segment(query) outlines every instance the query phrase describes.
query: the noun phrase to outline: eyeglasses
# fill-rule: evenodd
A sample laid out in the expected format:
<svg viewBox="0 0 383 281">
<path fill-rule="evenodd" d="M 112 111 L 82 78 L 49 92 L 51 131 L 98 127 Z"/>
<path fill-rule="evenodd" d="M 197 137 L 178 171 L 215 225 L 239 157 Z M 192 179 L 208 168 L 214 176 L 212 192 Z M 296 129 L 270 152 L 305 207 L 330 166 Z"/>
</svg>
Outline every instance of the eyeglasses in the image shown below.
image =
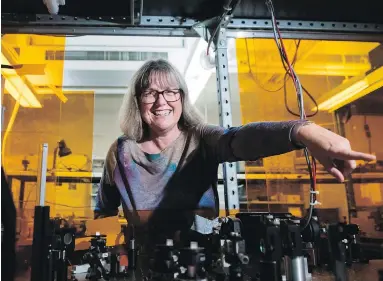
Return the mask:
<svg viewBox="0 0 383 281">
<path fill-rule="evenodd" d="M 140 98 L 142 102 L 148 104 L 155 103 L 157 100 L 160 94 L 162 94 L 164 98 L 167 102 L 174 102 L 179 100 L 180 98 L 180 94 L 181 90 L 179 89 L 168 90 L 160 91 L 150 89 L 141 94 Z"/>
</svg>

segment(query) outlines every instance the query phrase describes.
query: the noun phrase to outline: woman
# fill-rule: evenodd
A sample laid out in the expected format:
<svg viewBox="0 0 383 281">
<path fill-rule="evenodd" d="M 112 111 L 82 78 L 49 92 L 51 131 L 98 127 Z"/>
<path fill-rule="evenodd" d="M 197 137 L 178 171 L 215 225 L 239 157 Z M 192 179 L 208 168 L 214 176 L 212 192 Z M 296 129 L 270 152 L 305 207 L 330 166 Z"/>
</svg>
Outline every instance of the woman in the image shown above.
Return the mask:
<svg viewBox="0 0 383 281">
<path fill-rule="evenodd" d="M 219 163 L 239 161 L 253 161 L 260 158 L 284 153 L 307 146 L 315 158 L 319 160 L 332 175 L 341 181 L 355 168 L 355 160 L 359 159 L 369 161 L 373 160 L 375 156 L 352 151 L 348 140 L 308 121 L 267 122 L 251 123 L 243 126 L 226 129 L 218 126 L 204 124 L 194 107 L 190 104 L 187 86 L 181 74 L 171 64 L 164 60 L 153 60 L 145 63 L 132 78 L 128 93 L 124 97 L 120 113 L 120 125 L 124 135 L 113 143 L 108 153 L 98 194 L 95 218 L 117 215 L 118 207 L 122 205 L 127 220 L 135 225 L 140 232 L 149 235 L 148 241 L 144 235 L 135 235 L 145 243 L 149 241 L 154 243 L 166 237 L 171 237 L 179 231 L 186 230 L 193 224 L 193 213 L 195 209 L 217 210 L 214 184 L 217 180 L 217 171 Z M 336 167 L 333 160 L 343 160 L 343 165 Z"/>
</svg>

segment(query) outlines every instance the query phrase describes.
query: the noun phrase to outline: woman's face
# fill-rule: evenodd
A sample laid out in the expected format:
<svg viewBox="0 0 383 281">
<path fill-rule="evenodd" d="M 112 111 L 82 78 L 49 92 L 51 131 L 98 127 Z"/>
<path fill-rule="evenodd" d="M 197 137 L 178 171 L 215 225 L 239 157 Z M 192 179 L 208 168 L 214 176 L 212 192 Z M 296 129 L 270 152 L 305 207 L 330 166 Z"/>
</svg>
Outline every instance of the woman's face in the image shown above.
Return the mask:
<svg viewBox="0 0 383 281">
<path fill-rule="evenodd" d="M 150 76 L 150 81 L 149 86 L 139 97 L 139 101 L 141 116 L 144 121 L 149 127 L 152 130 L 157 133 L 163 133 L 171 130 L 177 125 L 182 113 L 182 101 L 179 86 L 175 78 L 170 75 L 155 73 Z"/>
</svg>

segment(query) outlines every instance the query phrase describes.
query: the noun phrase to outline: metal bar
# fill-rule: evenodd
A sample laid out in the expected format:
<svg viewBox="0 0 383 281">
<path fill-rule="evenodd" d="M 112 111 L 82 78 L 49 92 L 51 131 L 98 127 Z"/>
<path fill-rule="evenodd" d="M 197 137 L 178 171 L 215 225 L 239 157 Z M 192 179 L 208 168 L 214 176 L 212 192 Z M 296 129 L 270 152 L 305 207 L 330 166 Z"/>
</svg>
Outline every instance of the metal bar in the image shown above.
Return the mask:
<svg viewBox="0 0 383 281">
<path fill-rule="evenodd" d="M 381 24 L 362 23 L 346 22 L 313 21 L 295 20 L 278 20 L 277 24 L 280 30 L 287 30 L 326 31 L 335 32 L 333 31 L 350 32 L 358 32 L 367 33 L 371 32 L 376 33 L 383 33 L 383 25 Z M 272 29 L 271 20 L 265 19 L 237 19 L 233 18 L 229 23 L 228 28 L 234 28 L 249 29 L 253 28 L 264 29 Z"/>
<path fill-rule="evenodd" d="M 39 193 L 37 197 L 37 205 L 42 206 L 46 205 L 45 204 L 46 185 L 47 173 L 47 166 L 48 148 L 48 144 L 44 143 L 41 147 L 40 161 L 39 166 L 37 181 L 39 188 Z"/>
<path fill-rule="evenodd" d="M 85 17 L 39 14 L 32 15 L 12 14 L 2 14 L 2 25 L 6 27 L 13 25 L 42 25 L 55 26 L 59 24 L 61 26 L 77 26 L 81 25 L 92 26 L 110 26 L 112 25 L 121 27 L 134 25 L 134 14 L 129 17 L 123 16 L 98 16 Z M 299 31 L 320 31 L 360 33 L 383 33 L 383 24 L 349 22 L 319 21 L 295 20 L 278 20 L 277 24 L 280 30 Z M 145 16 L 141 15 L 139 26 L 144 27 L 170 27 L 191 28 L 200 21 L 180 16 Z M 229 29 L 262 30 L 272 30 L 271 20 L 262 18 L 255 19 L 245 18 L 232 18 L 226 27 Z"/>
<path fill-rule="evenodd" d="M 154 36 L 184 36 L 179 33 L 173 34 L 168 29 L 172 27 L 174 32 L 179 29 L 184 30 L 189 30 L 199 22 L 194 19 L 190 19 L 179 16 L 178 17 L 162 16 L 141 16 L 139 25 L 131 30 L 132 26 L 132 21 L 131 17 L 114 17 L 110 16 L 94 17 L 76 17 L 56 15 L 28 15 L 2 14 L 2 33 L 33 33 L 44 34 L 115 35 L 151 35 L 152 32 Z M 340 22 L 312 21 L 286 20 L 279 20 L 278 25 L 281 31 L 291 33 L 286 38 L 292 37 L 299 38 L 307 32 L 310 32 L 311 39 L 317 39 L 319 35 L 323 40 L 330 36 L 330 39 L 353 40 L 359 36 L 366 37 L 360 41 L 370 38 L 383 41 L 383 24 Z M 231 19 L 227 27 L 227 37 L 272 37 L 272 28 L 271 21 L 267 19 Z M 194 32 L 184 32 L 187 36 L 199 36 Z M 160 32 L 164 28 L 166 32 Z"/>
<path fill-rule="evenodd" d="M 374 33 L 383 34 L 383 24 L 340 22 L 316 21 L 294 20 L 279 20 L 277 23 L 280 30 L 297 31 L 320 31 L 341 32 L 356 33 L 354 32 L 369 33 Z M 141 23 L 142 26 L 154 26 L 158 27 L 165 26 L 172 26 L 176 25 L 186 27 L 190 27 L 198 23 L 198 22 L 192 19 L 186 19 L 179 17 L 169 17 L 143 16 Z M 252 30 L 272 30 L 271 20 L 267 19 L 260 19 L 232 18 L 228 24 L 226 29 L 233 30 L 231 29 Z"/>
<path fill-rule="evenodd" d="M 136 0 L 130 0 L 131 16 L 131 25 L 134 25 L 135 23 L 135 5 L 134 1 Z"/>
<path fill-rule="evenodd" d="M 143 15 L 143 7 L 144 3 L 143 5 L 144 0 L 140 0 L 140 7 L 139 14 L 138 23 L 141 23 L 141 19 Z"/>
<path fill-rule="evenodd" d="M 162 27 L 169 26 L 173 26 L 186 27 L 190 28 L 196 24 L 198 23 L 198 21 L 193 19 L 189 19 L 184 17 L 179 17 L 159 16 L 142 16 L 140 24 L 140 26 L 144 26 L 159 27 L 164 26 Z"/>
<path fill-rule="evenodd" d="M 2 34 L 31 34 L 54 35 L 102 35 L 125 36 L 143 36 L 166 37 L 198 37 L 198 35 L 195 31 L 191 29 L 173 28 L 142 28 L 138 27 L 134 28 L 130 27 L 126 28 L 117 27 L 113 26 L 107 27 L 89 27 L 80 25 L 79 27 L 61 26 L 52 26 L 54 27 L 46 26 L 25 26 L 27 27 L 10 26 L 6 27 L 2 26 Z"/>
<path fill-rule="evenodd" d="M 228 66 L 227 51 L 227 46 L 226 29 L 221 27 L 218 32 L 216 40 L 216 69 L 217 81 L 218 99 L 220 119 L 220 125 L 225 128 L 230 128 L 232 125 L 232 117 L 230 95 L 230 90 Z M 239 210 L 239 201 L 236 166 L 232 163 L 224 163 L 223 166 L 224 190 L 225 194 L 225 205 L 227 216 L 230 211 L 235 211 Z"/>
<path fill-rule="evenodd" d="M 78 27 L 62 26 L 6 26 L 2 25 L 2 34 L 31 34 L 54 35 L 102 35 L 125 36 L 142 36 L 165 37 L 199 37 L 198 33 L 191 29 L 187 28 L 150 28 L 132 27 L 124 28 L 112 26 L 108 27 L 92 27 L 82 26 Z M 326 40 L 350 41 L 371 42 L 383 42 L 383 34 L 364 34 L 352 33 L 348 34 L 344 33 L 333 33 L 301 31 L 289 32 L 291 31 L 284 31 L 282 36 L 286 39 Z M 227 38 L 274 38 L 272 31 L 257 31 L 235 30 L 226 30 Z"/>
<path fill-rule="evenodd" d="M 3 25 L 9 26 L 13 26 L 17 25 L 22 26 L 28 25 L 35 26 L 58 26 L 56 25 L 65 26 L 82 26 L 80 25 L 89 26 L 113 26 L 124 27 L 130 26 L 132 21 L 130 16 L 88 16 L 82 17 L 63 15 L 36 14 L 32 15 L 16 14 L 2 14 L 1 17 Z"/>
<path fill-rule="evenodd" d="M 349 41 L 372 42 L 383 42 L 383 33 L 349 33 L 333 32 L 335 33 L 327 32 L 314 32 L 307 30 L 309 31 L 283 31 L 282 35 L 284 39 L 294 39 L 317 40 L 326 40 Z M 227 38 L 267 38 L 274 39 L 274 33 L 270 30 L 248 30 L 233 29 L 227 31 Z"/>
</svg>

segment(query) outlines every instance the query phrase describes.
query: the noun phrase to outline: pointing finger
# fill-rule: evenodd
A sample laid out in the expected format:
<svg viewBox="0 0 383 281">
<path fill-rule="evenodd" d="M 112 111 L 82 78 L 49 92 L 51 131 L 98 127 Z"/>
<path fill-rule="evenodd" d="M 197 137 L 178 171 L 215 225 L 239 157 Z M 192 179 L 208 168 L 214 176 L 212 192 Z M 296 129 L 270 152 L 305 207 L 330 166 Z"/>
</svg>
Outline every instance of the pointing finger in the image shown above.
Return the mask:
<svg viewBox="0 0 383 281">
<path fill-rule="evenodd" d="M 336 153 L 334 153 L 333 157 L 338 159 L 345 160 L 357 160 L 372 161 L 376 160 L 376 156 L 370 154 L 349 150 L 347 151 L 340 151 Z"/>
</svg>

